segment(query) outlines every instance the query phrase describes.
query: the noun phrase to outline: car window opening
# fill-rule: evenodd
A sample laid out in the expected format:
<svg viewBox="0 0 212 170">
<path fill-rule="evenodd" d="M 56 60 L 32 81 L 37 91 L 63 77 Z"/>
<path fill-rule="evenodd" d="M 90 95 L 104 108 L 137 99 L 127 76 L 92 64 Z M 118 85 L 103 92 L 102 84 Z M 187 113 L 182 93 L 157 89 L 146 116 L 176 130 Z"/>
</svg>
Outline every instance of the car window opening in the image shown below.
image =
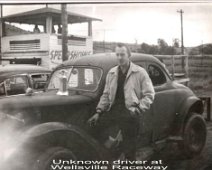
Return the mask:
<svg viewBox="0 0 212 170">
<path fill-rule="evenodd" d="M 159 85 L 166 83 L 166 77 L 161 69 L 155 65 L 152 65 L 152 64 L 148 66 L 148 71 L 150 79 L 151 79 L 154 86 Z"/>
</svg>

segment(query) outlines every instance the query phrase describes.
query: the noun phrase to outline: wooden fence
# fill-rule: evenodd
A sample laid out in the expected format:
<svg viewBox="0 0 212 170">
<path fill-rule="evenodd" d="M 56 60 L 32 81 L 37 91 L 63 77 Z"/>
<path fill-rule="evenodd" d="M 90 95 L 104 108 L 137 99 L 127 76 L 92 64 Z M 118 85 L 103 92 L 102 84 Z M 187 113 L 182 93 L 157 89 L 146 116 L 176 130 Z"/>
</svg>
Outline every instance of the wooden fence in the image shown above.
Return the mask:
<svg viewBox="0 0 212 170">
<path fill-rule="evenodd" d="M 212 55 L 193 55 L 189 56 L 183 55 L 172 55 L 174 56 L 168 55 L 157 55 L 155 56 L 159 59 L 164 63 L 171 74 L 175 73 L 175 75 L 179 75 L 182 76 L 187 77 L 190 79 L 189 83 L 189 87 L 195 90 L 195 89 L 212 87 Z"/>
</svg>

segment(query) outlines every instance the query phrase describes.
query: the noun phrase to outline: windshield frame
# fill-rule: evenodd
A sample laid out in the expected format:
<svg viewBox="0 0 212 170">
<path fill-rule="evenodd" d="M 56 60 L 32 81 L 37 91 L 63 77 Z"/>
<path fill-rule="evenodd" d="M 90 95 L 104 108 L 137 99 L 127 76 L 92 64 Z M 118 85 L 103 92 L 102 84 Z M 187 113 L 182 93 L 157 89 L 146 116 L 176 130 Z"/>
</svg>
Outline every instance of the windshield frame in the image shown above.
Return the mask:
<svg viewBox="0 0 212 170">
<path fill-rule="evenodd" d="M 75 68 L 83 68 L 92 69 L 96 69 L 100 70 L 100 77 L 97 83 L 97 85 L 95 89 L 94 90 L 78 89 L 68 87 L 68 83 L 71 76 L 71 75 L 70 73 L 67 77 L 67 90 L 70 91 L 91 92 L 96 92 L 99 87 L 101 81 L 103 76 L 103 69 L 100 67 L 85 65 L 71 65 L 67 66 L 63 66 L 58 68 L 53 71 L 50 77 L 46 87 L 47 90 L 58 90 L 58 88 L 53 89 L 49 89 L 48 87 L 55 72 L 56 72 L 63 69 L 69 69 L 73 70 Z"/>
</svg>

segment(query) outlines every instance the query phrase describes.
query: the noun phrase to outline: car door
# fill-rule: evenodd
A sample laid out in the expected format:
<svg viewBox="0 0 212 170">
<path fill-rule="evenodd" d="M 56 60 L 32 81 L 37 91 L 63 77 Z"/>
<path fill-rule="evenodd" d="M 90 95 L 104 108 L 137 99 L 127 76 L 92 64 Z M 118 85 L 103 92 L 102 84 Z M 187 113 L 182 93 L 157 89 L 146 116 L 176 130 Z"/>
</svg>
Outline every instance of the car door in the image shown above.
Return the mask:
<svg viewBox="0 0 212 170">
<path fill-rule="evenodd" d="M 45 121 L 56 121 L 67 122 L 75 125 L 84 126 L 91 115 L 95 112 L 96 104 L 94 100 L 98 86 L 99 86 L 99 82 L 102 76 L 102 70 L 98 68 L 89 67 L 83 66 L 78 66 L 74 67 L 68 67 L 60 69 L 55 71 L 52 76 L 48 87 L 49 93 L 52 93 L 55 88 L 57 94 L 52 97 L 52 95 L 46 95 L 47 93 L 43 95 L 46 101 L 45 102 L 41 109 L 42 114 L 45 115 Z M 60 95 L 65 94 L 67 95 Z"/>
<path fill-rule="evenodd" d="M 139 123 L 139 146 L 141 147 L 147 145 L 152 141 L 153 131 L 153 107 L 149 107 L 151 108 L 148 110 L 143 114 L 138 118 L 140 118 Z M 147 70 L 148 64 L 146 61 L 140 61 L 142 60 L 135 62 L 136 64 L 140 66 L 146 70 Z"/>
<path fill-rule="evenodd" d="M 150 110 L 146 113 L 150 115 L 148 121 L 151 121 L 152 129 L 153 131 L 152 136 L 152 140 L 155 141 L 162 139 L 168 136 L 171 132 L 171 127 L 174 121 L 176 115 L 175 110 L 175 102 L 176 104 L 175 97 L 175 92 L 171 85 L 171 81 L 169 76 L 164 67 L 158 64 L 153 62 L 149 62 L 147 65 L 147 71 L 151 79 L 154 86 L 155 92 L 155 98 Z M 152 118 L 152 120 L 149 119 Z"/>
</svg>

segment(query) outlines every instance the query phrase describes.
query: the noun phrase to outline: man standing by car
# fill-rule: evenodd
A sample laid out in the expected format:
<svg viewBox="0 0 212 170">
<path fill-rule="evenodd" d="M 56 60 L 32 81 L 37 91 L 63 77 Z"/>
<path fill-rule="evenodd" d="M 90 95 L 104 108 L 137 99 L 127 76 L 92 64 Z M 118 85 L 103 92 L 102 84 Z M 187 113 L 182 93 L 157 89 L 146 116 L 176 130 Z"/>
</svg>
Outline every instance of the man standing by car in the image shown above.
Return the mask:
<svg viewBox="0 0 212 170">
<path fill-rule="evenodd" d="M 106 82 L 104 90 L 96 109 L 96 113 L 87 121 L 90 123 L 96 123 L 99 118 L 104 112 L 109 111 L 111 112 L 111 116 L 115 119 L 118 125 L 122 132 L 123 138 L 123 151 L 125 155 L 125 159 L 130 160 L 135 160 L 136 146 L 136 138 L 138 134 L 139 123 L 138 122 L 138 116 L 150 108 L 150 106 L 154 99 L 154 89 L 151 81 L 146 71 L 141 67 L 136 65 L 130 61 L 131 52 L 128 47 L 124 44 L 121 43 L 116 46 L 115 50 L 118 62 L 118 66 L 113 67 L 107 74 Z"/>
</svg>

